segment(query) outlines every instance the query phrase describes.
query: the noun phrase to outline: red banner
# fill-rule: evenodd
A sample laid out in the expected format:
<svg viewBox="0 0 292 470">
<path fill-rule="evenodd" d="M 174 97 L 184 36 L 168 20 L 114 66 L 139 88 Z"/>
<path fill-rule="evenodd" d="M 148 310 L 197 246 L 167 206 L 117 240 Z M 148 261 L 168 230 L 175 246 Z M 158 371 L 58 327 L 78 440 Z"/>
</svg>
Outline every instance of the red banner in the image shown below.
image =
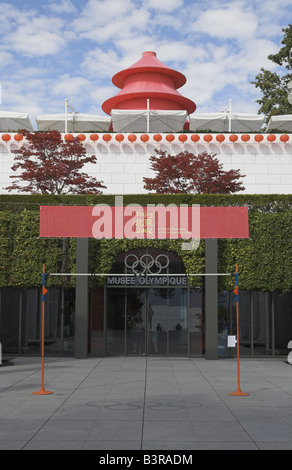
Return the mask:
<svg viewBox="0 0 292 470">
<path fill-rule="evenodd" d="M 180 239 L 217 238 L 249 238 L 248 215 L 248 207 L 206 207 L 194 206 L 190 207 L 180 206 L 152 206 L 144 207 L 133 205 L 122 207 L 113 207 L 105 205 L 98 206 L 40 206 L 40 237 L 61 237 L 123 239 L 121 238 Z"/>
</svg>

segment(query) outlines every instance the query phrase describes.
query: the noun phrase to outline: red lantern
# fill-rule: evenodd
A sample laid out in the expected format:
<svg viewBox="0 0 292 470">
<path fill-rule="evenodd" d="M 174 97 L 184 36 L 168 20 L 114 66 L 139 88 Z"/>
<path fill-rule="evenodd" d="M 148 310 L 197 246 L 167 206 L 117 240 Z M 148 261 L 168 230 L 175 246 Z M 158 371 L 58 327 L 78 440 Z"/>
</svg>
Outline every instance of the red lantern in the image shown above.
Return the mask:
<svg viewBox="0 0 292 470">
<path fill-rule="evenodd" d="M 254 138 L 256 142 L 260 143 L 263 139 L 263 135 L 258 134 L 257 136 L 256 134 Z"/>
<path fill-rule="evenodd" d="M 105 142 L 109 142 L 112 138 L 113 137 L 109 134 L 104 134 L 102 137 Z"/>
<path fill-rule="evenodd" d="M 173 134 L 169 134 L 166 136 L 166 140 L 170 143 L 175 139 L 175 136 Z"/>
<path fill-rule="evenodd" d="M 131 134 L 128 136 L 128 140 L 133 143 L 134 142 L 137 140 L 137 136 L 135 134 Z"/>
<path fill-rule="evenodd" d="M 99 138 L 100 137 L 96 134 L 92 134 L 91 133 L 90 138 L 93 142 L 96 142 Z"/>
<path fill-rule="evenodd" d="M 80 134 L 76 137 L 81 141 L 82 141 L 82 142 L 86 140 L 86 136 L 84 134 Z"/>
<path fill-rule="evenodd" d="M 156 142 L 160 142 L 162 140 L 162 136 L 159 134 L 155 134 L 153 137 L 153 138 Z"/>
<path fill-rule="evenodd" d="M 274 142 L 276 140 L 276 136 L 272 134 L 268 136 L 267 139 L 269 142 Z"/>
<path fill-rule="evenodd" d="M 204 136 L 204 140 L 208 143 L 212 141 L 213 140 L 213 136 L 209 134 L 208 134 Z"/>
<path fill-rule="evenodd" d="M 115 137 L 115 138 L 118 142 L 122 142 L 124 140 L 124 136 L 121 134 L 117 134 Z"/>
<path fill-rule="evenodd" d="M 285 143 L 289 140 L 289 136 L 286 134 L 284 134 L 280 136 L 280 141 L 284 143 Z"/>
<path fill-rule="evenodd" d="M 70 141 L 74 140 L 74 136 L 71 134 L 66 134 L 64 137 L 64 138 L 66 141 Z"/>
<path fill-rule="evenodd" d="M 22 141 L 23 139 L 23 135 L 19 134 L 17 134 L 14 136 L 14 140 L 18 142 Z"/>
<path fill-rule="evenodd" d="M 220 143 L 224 142 L 225 138 L 225 136 L 221 134 L 220 134 L 216 136 L 216 140 Z"/>
<path fill-rule="evenodd" d="M 178 138 L 179 140 L 179 141 L 183 143 L 187 141 L 187 137 L 188 139 L 187 135 L 183 134 L 181 136 L 180 134 Z"/>
<path fill-rule="evenodd" d="M 248 134 L 244 134 L 241 136 L 241 140 L 244 142 L 248 142 L 250 140 L 250 136 Z"/>
<path fill-rule="evenodd" d="M 238 136 L 236 135 L 231 135 L 230 137 L 229 135 L 229 140 L 234 143 L 235 142 L 238 140 Z"/>
<path fill-rule="evenodd" d="M 11 136 L 9 134 L 5 134 L 2 136 L 2 140 L 6 142 L 10 141 L 11 140 Z"/>
<path fill-rule="evenodd" d="M 194 142 L 198 142 L 200 140 L 200 136 L 198 134 L 194 134 L 191 136 L 191 140 Z"/>
<path fill-rule="evenodd" d="M 141 141 L 145 143 L 149 140 L 149 136 L 147 134 L 143 134 L 143 136 L 142 134 L 140 138 L 141 140 Z"/>
</svg>

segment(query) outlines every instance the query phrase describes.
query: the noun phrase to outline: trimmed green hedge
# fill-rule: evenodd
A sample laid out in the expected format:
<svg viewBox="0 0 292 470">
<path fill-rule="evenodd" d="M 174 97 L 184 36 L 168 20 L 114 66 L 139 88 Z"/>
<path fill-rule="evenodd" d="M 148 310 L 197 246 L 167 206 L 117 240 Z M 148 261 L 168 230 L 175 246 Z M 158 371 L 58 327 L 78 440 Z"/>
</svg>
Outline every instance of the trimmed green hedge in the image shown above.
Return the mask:
<svg viewBox="0 0 292 470">
<path fill-rule="evenodd" d="M 152 204 L 198 204 L 206 206 L 232 206 L 236 205 L 249 206 L 250 240 L 218 240 L 218 272 L 234 272 L 236 263 L 239 263 L 240 281 L 240 289 L 248 289 L 278 291 L 284 293 L 292 291 L 292 195 L 171 195 L 124 195 L 124 204 L 134 203 L 143 205 Z M 25 288 L 42 286 L 42 263 L 46 263 L 46 272 L 75 272 L 76 246 L 76 239 L 39 239 L 39 205 L 93 205 L 99 203 L 113 205 L 116 197 L 110 195 L 96 196 L 0 196 L 0 287 L 7 286 Z M 204 273 L 204 241 L 202 240 L 196 252 L 181 251 L 181 241 L 175 240 L 91 240 L 90 242 L 90 271 L 98 273 L 109 272 L 117 256 L 124 251 L 137 247 L 146 246 L 168 249 L 177 253 L 182 259 L 188 273 Z M 47 282 L 48 286 L 59 285 L 74 286 L 75 278 L 50 277 Z M 234 279 L 220 277 L 219 284 L 221 289 L 234 290 Z M 94 286 L 103 281 L 99 278 L 90 278 L 90 285 Z M 193 283 L 199 286 L 202 282 L 202 278 L 194 278 Z"/>
<path fill-rule="evenodd" d="M 174 195 L 141 194 L 137 195 L 122 195 L 125 206 L 126 204 L 135 203 L 144 206 L 148 204 L 163 204 L 167 205 L 173 203 L 178 205 L 183 204 L 198 204 L 202 206 L 248 206 L 250 211 L 259 210 L 265 212 L 280 212 L 292 209 L 292 194 L 285 195 L 273 194 L 261 194 L 257 195 L 239 194 L 222 195 L 220 194 L 178 194 Z M 88 205 L 103 204 L 114 205 L 115 201 L 115 195 L 0 195 L 0 210 L 8 210 L 14 212 L 22 211 L 24 208 L 31 211 L 39 211 L 39 205 Z"/>
</svg>

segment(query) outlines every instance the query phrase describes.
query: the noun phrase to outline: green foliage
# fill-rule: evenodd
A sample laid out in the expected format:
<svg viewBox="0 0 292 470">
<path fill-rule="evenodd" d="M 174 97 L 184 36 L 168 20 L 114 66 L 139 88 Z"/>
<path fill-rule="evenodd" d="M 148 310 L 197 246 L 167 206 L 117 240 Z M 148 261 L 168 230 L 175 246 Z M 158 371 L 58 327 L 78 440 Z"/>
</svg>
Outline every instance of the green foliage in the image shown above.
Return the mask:
<svg viewBox="0 0 292 470">
<path fill-rule="evenodd" d="M 171 203 L 182 204 L 199 204 L 207 206 L 249 206 L 250 239 L 246 240 L 218 240 L 218 272 L 234 272 L 236 263 L 239 265 L 240 279 L 240 289 L 248 289 L 278 291 L 283 293 L 292 291 L 292 195 L 225 195 L 131 196 L 124 196 L 124 204 L 134 203 L 143 205 L 161 203 L 166 205 Z M 65 196 L 61 197 L 37 196 L 1 196 L 0 227 L 0 287 L 8 286 L 21 288 L 40 287 L 42 282 L 42 264 L 46 263 L 46 272 L 76 272 L 76 239 L 39 239 L 39 204 L 90 205 L 98 203 L 114 204 L 114 196 Z M 197 251 L 185 251 L 181 249 L 182 242 L 178 240 L 98 240 L 91 239 L 90 244 L 89 270 L 93 273 L 109 273 L 118 255 L 131 249 L 150 246 L 154 248 L 170 250 L 178 254 L 183 260 L 187 273 L 203 273 L 205 265 L 204 249 L 205 245 L 203 239 Z M 47 282 L 48 287 L 62 285 L 75 286 L 75 277 L 48 277 Z M 219 285 L 221 289 L 234 290 L 234 278 L 219 277 Z M 91 277 L 90 286 L 102 285 L 104 279 L 97 277 Z M 192 285 L 202 285 L 202 278 L 196 277 L 192 279 Z"/>
<path fill-rule="evenodd" d="M 279 49 L 278 53 L 269 55 L 268 59 L 283 68 L 276 72 L 271 72 L 262 68 L 260 73 L 255 77 L 255 81 L 250 82 L 262 91 L 262 98 L 256 101 L 260 106 L 259 113 L 263 113 L 266 117 L 267 122 L 272 115 L 292 114 L 292 106 L 288 101 L 288 84 L 292 79 L 292 73 L 284 73 L 292 70 L 292 57 L 291 53 L 292 47 L 292 23 L 286 28 L 282 29 L 284 35 L 281 42 L 283 46 Z"/>
<path fill-rule="evenodd" d="M 147 206 L 147 204 L 175 204 L 179 206 L 181 204 L 198 204 L 202 206 L 247 206 L 249 211 L 274 212 L 279 212 L 292 210 L 292 194 L 283 195 L 275 194 L 256 194 L 252 195 L 246 194 L 232 194 L 228 195 L 216 194 L 141 194 L 139 195 L 126 195 L 122 196 L 124 205 L 135 203 L 142 206 Z M 78 205 L 83 206 L 100 204 L 115 205 L 115 195 L 0 195 L 0 211 L 7 211 L 15 213 L 19 213 L 26 209 L 26 210 L 39 212 L 41 205 L 48 205 L 53 206 L 64 205 Z"/>
<path fill-rule="evenodd" d="M 239 264 L 240 282 L 240 288 L 249 290 L 274 291 L 285 293 L 292 291 L 292 240 L 291 236 L 292 220 L 292 211 L 274 214 L 260 213 L 261 212 L 251 214 L 249 218 L 250 238 L 247 240 L 220 240 L 218 251 L 218 272 L 230 272 L 234 271 L 234 265 Z M 225 277 L 219 280 L 221 289 L 231 290 L 234 282 L 231 278 Z"/>
</svg>

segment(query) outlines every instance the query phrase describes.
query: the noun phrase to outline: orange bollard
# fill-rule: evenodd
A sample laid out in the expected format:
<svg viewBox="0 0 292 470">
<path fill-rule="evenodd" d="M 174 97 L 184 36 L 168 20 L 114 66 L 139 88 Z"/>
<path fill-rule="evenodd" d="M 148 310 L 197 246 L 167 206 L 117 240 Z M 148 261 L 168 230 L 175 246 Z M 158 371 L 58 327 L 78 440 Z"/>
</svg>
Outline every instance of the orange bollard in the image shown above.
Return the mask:
<svg viewBox="0 0 292 470">
<path fill-rule="evenodd" d="M 45 287 L 45 266 L 43 263 L 43 273 L 42 294 L 42 365 L 41 384 L 41 388 L 38 392 L 34 392 L 31 394 L 36 395 L 50 395 L 54 393 L 50 391 L 46 391 L 44 387 L 44 341 L 45 321 L 45 296 L 47 292 L 47 290 Z"/>
<path fill-rule="evenodd" d="M 240 360 L 239 339 L 239 292 L 238 271 L 238 266 L 236 263 L 236 287 L 233 292 L 236 294 L 236 309 L 237 329 L 237 366 L 238 386 L 237 391 L 232 393 L 229 393 L 229 395 L 234 396 L 249 396 L 249 394 L 248 393 L 244 393 L 241 391 L 240 382 Z"/>
</svg>

